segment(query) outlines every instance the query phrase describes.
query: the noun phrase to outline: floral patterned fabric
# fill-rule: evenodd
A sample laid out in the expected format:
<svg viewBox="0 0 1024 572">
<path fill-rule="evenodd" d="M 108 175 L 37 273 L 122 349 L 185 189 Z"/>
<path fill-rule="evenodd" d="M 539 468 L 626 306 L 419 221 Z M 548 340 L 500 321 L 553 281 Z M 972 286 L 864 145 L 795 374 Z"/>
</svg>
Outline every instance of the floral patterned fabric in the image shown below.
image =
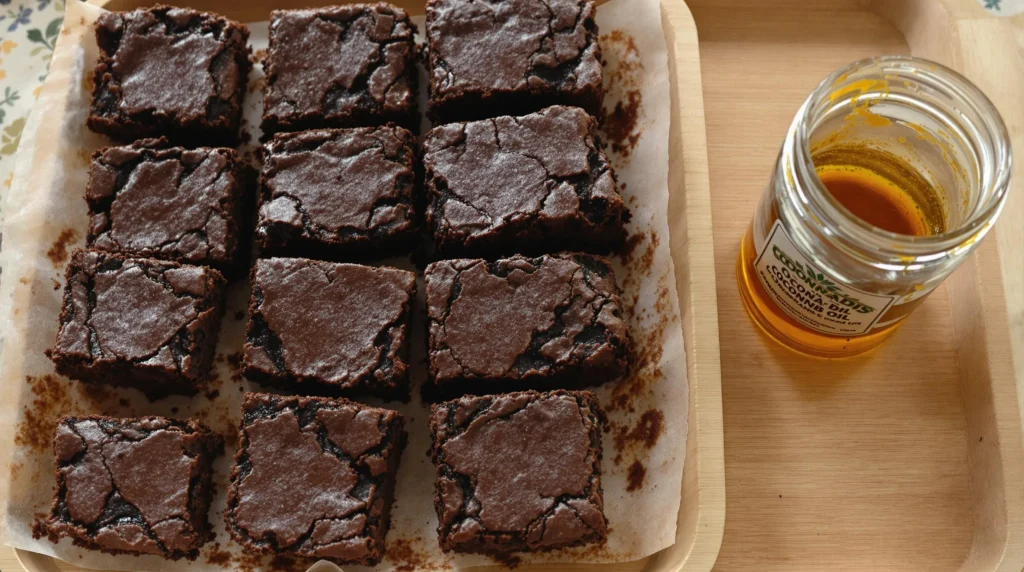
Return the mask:
<svg viewBox="0 0 1024 572">
<path fill-rule="evenodd" d="M 4 193 L 10 186 L 13 175 L 14 157 L 26 120 L 38 94 L 46 73 L 63 18 L 65 0 L 0 0 L 0 193 Z"/>
</svg>

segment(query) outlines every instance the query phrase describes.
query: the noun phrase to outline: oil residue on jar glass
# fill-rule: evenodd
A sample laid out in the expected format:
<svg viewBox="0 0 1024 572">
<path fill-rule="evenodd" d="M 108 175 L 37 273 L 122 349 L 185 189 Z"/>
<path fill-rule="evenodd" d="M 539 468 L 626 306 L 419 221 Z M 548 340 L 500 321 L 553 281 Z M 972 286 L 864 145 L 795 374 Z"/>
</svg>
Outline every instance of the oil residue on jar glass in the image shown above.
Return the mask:
<svg viewBox="0 0 1024 572">
<path fill-rule="evenodd" d="M 812 153 L 812 160 L 816 172 L 823 185 L 838 202 L 852 214 L 871 225 L 886 231 L 909 236 L 929 236 L 943 233 L 947 224 L 943 203 L 938 191 L 919 173 L 899 159 L 881 150 L 859 145 L 842 145 Z"/>
</svg>

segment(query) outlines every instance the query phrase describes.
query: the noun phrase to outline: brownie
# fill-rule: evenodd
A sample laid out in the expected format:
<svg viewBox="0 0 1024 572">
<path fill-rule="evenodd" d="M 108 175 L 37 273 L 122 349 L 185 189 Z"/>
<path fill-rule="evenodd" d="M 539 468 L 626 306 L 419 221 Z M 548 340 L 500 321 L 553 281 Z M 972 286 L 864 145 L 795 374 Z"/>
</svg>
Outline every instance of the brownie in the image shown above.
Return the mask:
<svg viewBox="0 0 1024 572">
<path fill-rule="evenodd" d="M 418 234 L 415 200 L 415 137 L 402 127 L 382 127 L 308 131 L 276 135 L 265 147 L 265 160 L 261 178 L 261 200 L 256 235 L 264 254 L 301 256 L 339 260 L 370 257 L 378 258 L 410 249 Z"/>
<path fill-rule="evenodd" d="M 429 201 L 426 216 L 436 247 L 443 255 L 492 257 L 503 254 L 540 254 L 554 250 L 575 250 L 602 253 L 619 248 L 624 243 L 629 212 L 617 191 L 614 175 L 607 157 L 598 144 L 595 120 L 579 108 L 556 106 L 522 117 L 505 117 L 436 127 L 425 136 L 424 149 L 425 185 Z"/>
<path fill-rule="evenodd" d="M 242 103 L 250 67 L 247 44 L 249 32 L 245 26 L 215 14 L 167 6 L 158 6 L 129 12 L 105 12 L 98 17 L 95 28 L 100 54 L 94 73 L 92 104 L 87 123 L 90 129 L 118 140 L 129 141 L 163 134 L 176 142 L 194 145 L 233 145 L 237 142 Z"/>
<path fill-rule="evenodd" d="M 603 96 L 601 58 L 595 14 L 595 2 L 586 0 L 428 0 L 426 10 L 426 31 L 429 54 L 429 97 L 428 114 L 435 123 L 490 117 L 498 110 L 503 114 L 521 114 L 554 104 L 578 105 L 594 115 L 600 115 Z"/>
<path fill-rule="evenodd" d="M 66 270 L 66 283 L 55 346 L 47 352 L 60 374 L 88 383 L 135 387 L 152 399 L 172 394 L 194 394 L 205 387 L 217 340 L 222 312 L 225 280 L 216 269 L 143 258 L 130 258 L 105 252 L 76 250 Z"/>
<path fill-rule="evenodd" d="M 242 369 L 245 376 L 254 381 L 300 392 L 314 392 L 332 395 L 345 394 L 368 394 L 386 398 L 402 398 L 408 395 L 407 325 L 416 288 L 415 273 L 397 269 L 326 262 L 295 258 L 258 259 L 251 275 L 252 290 L 246 341 L 243 347 Z"/>
<path fill-rule="evenodd" d="M 404 10 L 386 3 L 354 4 L 302 10 L 279 10 L 271 12 L 269 43 L 266 64 L 267 92 L 264 102 L 262 127 L 265 133 L 323 127 L 347 127 L 377 125 L 393 122 L 415 129 L 418 123 L 414 36 L 416 28 Z"/>
<path fill-rule="evenodd" d="M 440 546 L 444 551 L 497 554 L 519 551 L 535 551 L 605 542 L 608 529 L 604 514 L 600 475 L 602 415 L 595 396 L 591 392 L 559 390 L 547 393 L 528 391 L 493 396 L 465 397 L 433 406 L 430 422 L 437 475 L 435 498 Z"/>
<path fill-rule="evenodd" d="M 427 266 L 425 274 L 427 311 L 429 322 L 429 377 L 437 394 L 450 396 L 466 393 L 482 394 L 534 388 L 538 389 L 595 385 L 627 375 L 629 369 L 630 345 L 627 327 L 621 316 L 621 305 L 612 269 L 604 258 L 583 254 L 560 254 L 533 258 L 517 256 L 492 262 L 473 259 L 460 259 L 435 262 Z"/>
<path fill-rule="evenodd" d="M 93 154 L 86 196 L 90 214 L 89 247 L 110 252 L 213 266 L 224 272 L 234 273 L 248 262 L 248 241 L 244 234 L 251 213 L 249 185 L 253 175 L 232 148 L 201 148 L 188 150 L 181 147 L 168 147 L 166 139 L 139 141 L 130 146 L 105 148 Z"/>
<path fill-rule="evenodd" d="M 54 543 L 67 536 L 78 546 L 113 554 L 153 554 L 176 560 L 182 558 L 195 559 L 201 546 L 214 537 L 207 515 L 213 493 L 212 464 L 223 448 L 223 439 L 195 421 L 178 421 L 154 416 L 128 419 L 94 416 L 64 417 L 58 422 L 54 443 L 56 462 L 56 493 L 49 518 L 35 527 L 35 536 L 47 535 Z"/>
<path fill-rule="evenodd" d="M 404 442 L 403 419 L 399 412 L 364 405 L 342 399 L 291 397 L 248 392 L 244 397 L 239 446 L 232 475 L 225 518 L 230 535 L 249 551 L 329 560 L 339 564 L 375 565 L 383 558 L 397 471 Z"/>
</svg>

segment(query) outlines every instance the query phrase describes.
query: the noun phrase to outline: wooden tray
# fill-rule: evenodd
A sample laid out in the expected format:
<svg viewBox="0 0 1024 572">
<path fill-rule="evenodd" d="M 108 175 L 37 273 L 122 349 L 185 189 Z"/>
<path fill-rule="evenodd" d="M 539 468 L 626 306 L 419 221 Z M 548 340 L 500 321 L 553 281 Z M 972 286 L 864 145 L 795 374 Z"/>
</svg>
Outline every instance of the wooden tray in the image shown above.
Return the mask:
<svg viewBox="0 0 1024 572">
<path fill-rule="evenodd" d="M 1024 193 L 1021 90 L 1022 54 L 1008 22 L 990 16 L 973 0 L 806 1 L 788 0 L 694 0 L 690 2 L 700 36 L 709 157 L 721 340 L 728 503 L 725 537 L 715 570 L 800 571 L 871 570 L 1020 572 L 1024 563 L 1024 452 L 997 240 L 991 237 L 909 320 L 889 342 L 870 355 L 833 362 L 802 358 L 763 338 L 745 314 L 733 276 L 740 238 L 765 187 L 785 131 L 806 95 L 831 71 L 865 56 L 908 53 L 939 61 L 965 73 L 991 95 L 1015 132 L 1018 160 L 1011 196 Z M 1007 270 L 1020 273 L 1021 226 L 1001 230 L 1016 237 L 1016 264 Z"/>
<path fill-rule="evenodd" d="M 679 303 L 682 314 L 689 386 L 689 424 L 676 544 L 654 556 L 631 563 L 612 565 L 566 565 L 520 566 L 520 570 L 554 571 L 593 570 L 632 570 L 706 572 L 712 568 L 718 553 L 724 527 L 725 495 L 721 390 L 714 256 L 711 233 L 711 203 L 708 178 L 697 31 L 688 7 L 681 1 L 663 1 L 663 25 L 669 47 L 673 105 L 670 156 L 685 158 L 671 164 L 669 175 L 670 198 L 669 211 L 680 215 L 671 218 L 670 243 L 675 265 Z M 271 9 L 290 5 L 288 0 L 164 0 L 88 0 L 109 10 L 130 10 L 159 3 L 168 3 L 217 12 L 242 22 L 266 20 Z M 55 570 L 82 570 L 76 566 L 40 554 L 16 550 L 17 560 L 29 572 L 51 572 Z M 425 0 L 389 0 L 416 15 L 424 13 Z M 298 0 L 290 4 L 303 7 L 344 3 L 351 0 Z"/>
<path fill-rule="evenodd" d="M 693 19 L 681 0 L 663 0 L 666 33 L 673 48 L 673 71 L 672 212 L 685 208 L 672 233 L 691 385 L 690 433 L 677 544 L 649 559 L 624 565 L 536 567 L 543 570 L 708 570 L 714 562 L 722 535 L 724 506 L 717 322 L 721 321 L 729 521 L 715 570 L 799 571 L 846 570 L 1020 571 L 1024 565 L 1024 448 L 1011 348 L 1024 349 L 1024 324 L 1016 325 L 1018 338 L 1011 342 L 1006 303 L 1016 315 L 1024 306 L 1018 291 L 1024 282 L 1019 260 L 1020 229 L 1024 216 L 1024 160 L 1018 160 L 1010 202 L 996 233 L 884 346 L 870 355 L 839 362 L 812 361 L 792 354 L 763 338 L 744 314 L 733 276 L 739 240 L 765 184 L 785 131 L 798 106 L 818 81 L 840 66 L 863 56 L 908 52 L 948 64 L 977 82 L 1003 111 L 1019 153 L 1024 147 L 1024 110 L 1019 105 L 1024 34 L 985 14 L 973 0 L 824 0 L 690 0 L 701 38 L 699 61 Z M 192 4 L 250 20 L 265 17 L 268 1 L 206 0 Z M 18 554 L 30 571 L 76 568 L 28 553 Z M 1004 248 L 1007 295 L 1005 299 L 997 242 Z M 138 0 L 112 0 L 107 7 L 121 10 L 137 5 Z M 1018 370 L 1024 370 L 1024 354 L 1017 352 Z M 714 197 L 708 192 L 709 165 Z"/>
</svg>

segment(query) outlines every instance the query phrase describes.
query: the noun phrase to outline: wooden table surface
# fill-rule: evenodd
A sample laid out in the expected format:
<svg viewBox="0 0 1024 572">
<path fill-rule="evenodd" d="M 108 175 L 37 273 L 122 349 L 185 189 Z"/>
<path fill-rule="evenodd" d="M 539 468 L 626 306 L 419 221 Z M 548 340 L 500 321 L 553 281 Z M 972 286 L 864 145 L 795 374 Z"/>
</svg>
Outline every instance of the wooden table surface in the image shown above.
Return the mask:
<svg viewBox="0 0 1024 572">
<path fill-rule="evenodd" d="M 1019 386 L 1024 378 L 1024 264 L 1020 255 L 1024 247 L 1024 196 L 1012 194 L 997 226 L 996 235 L 999 245 L 1006 300 L 1013 337 L 1014 353 L 1018 358 L 1015 364 L 1016 375 Z M 22 570 L 13 549 L 5 546 L 0 548 L 0 572 L 12 572 Z M 1019 162 L 1024 164 L 1024 125 L 1012 125 L 1014 149 Z M 1017 57 L 1024 61 L 1024 14 L 1011 19 L 1018 32 L 1018 45 L 1022 46 L 1022 53 L 1017 55 L 1001 54 L 992 56 L 1007 58 Z M 1024 412 L 1024 386 L 1018 394 L 1021 412 Z M 726 468 L 726 480 L 731 481 L 728 464 Z M 1012 92 L 1021 86 L 1005 86 Z"/>
</svg>

